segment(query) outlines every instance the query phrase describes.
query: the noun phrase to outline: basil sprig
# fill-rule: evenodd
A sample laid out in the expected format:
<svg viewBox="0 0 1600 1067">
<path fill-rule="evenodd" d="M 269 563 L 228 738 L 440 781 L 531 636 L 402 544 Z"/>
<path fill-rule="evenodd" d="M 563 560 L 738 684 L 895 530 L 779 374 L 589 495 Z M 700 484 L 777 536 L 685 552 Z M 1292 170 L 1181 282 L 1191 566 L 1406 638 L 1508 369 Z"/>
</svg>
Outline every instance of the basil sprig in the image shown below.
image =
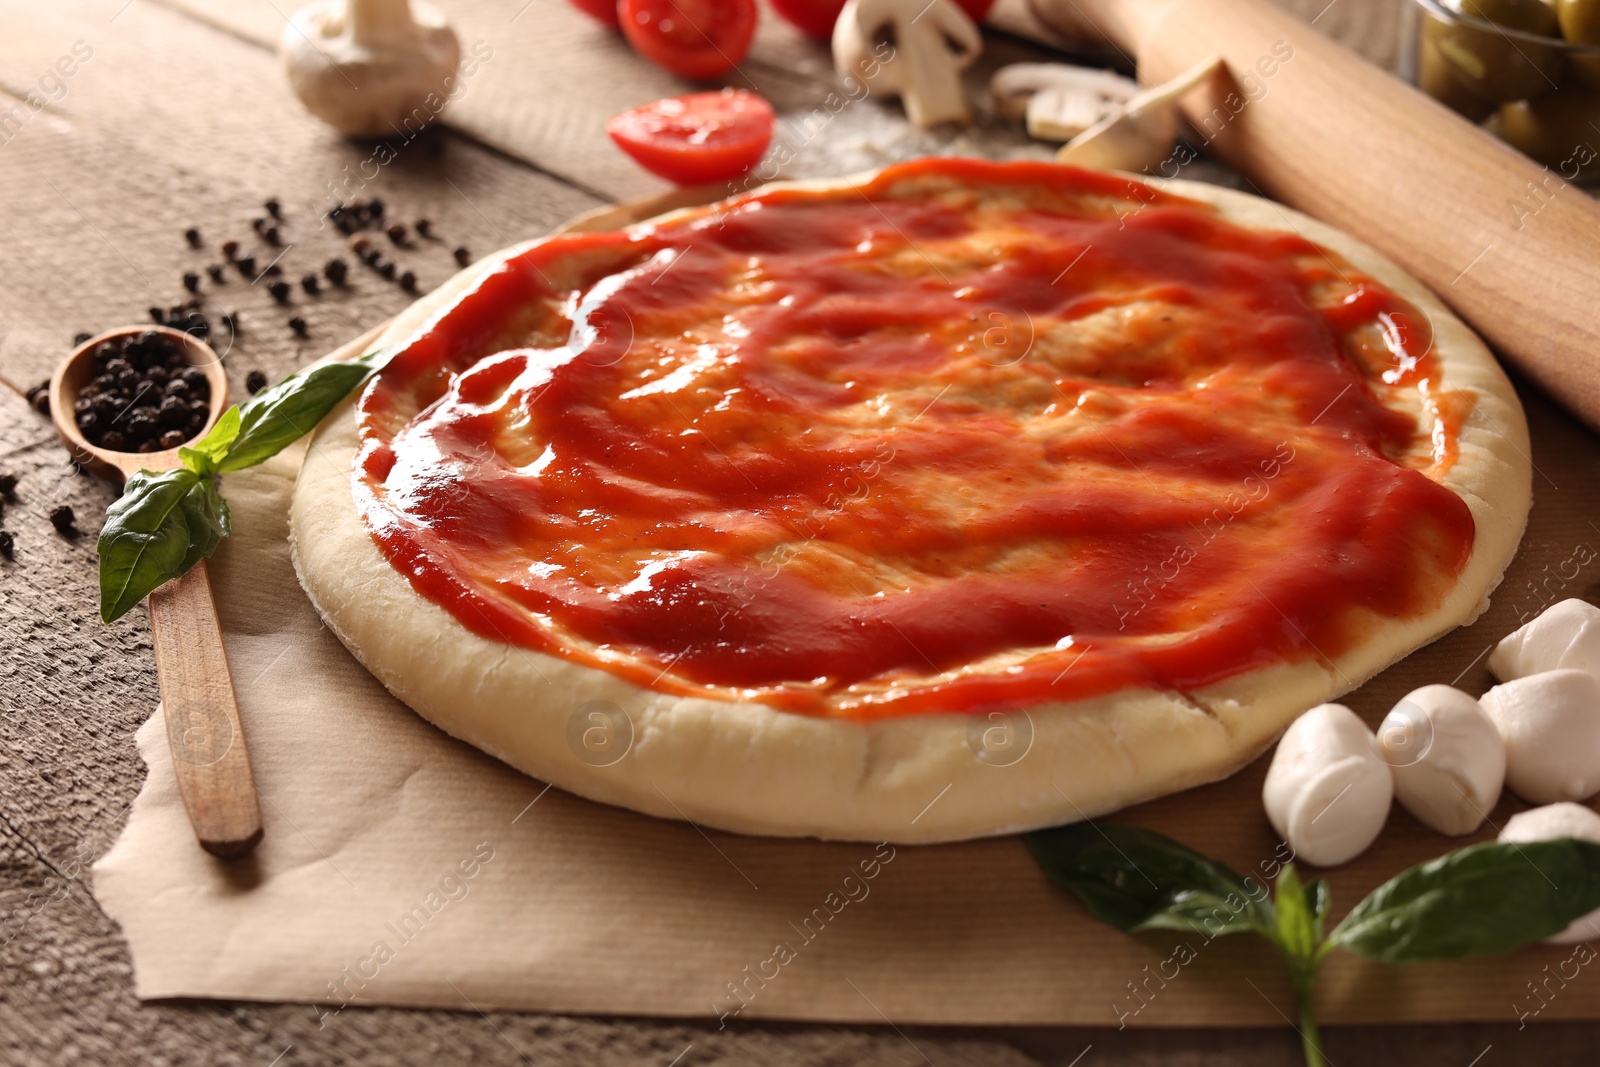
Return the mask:
<svg viewBox="0 0 1600 1067">
<path fill-rule="evenodd" d="M 1161 834 L 1125 825 L 1080 823 L 1024 835 L 1032 853 L 1050 880 L 1074 893 L 1095 918 L 1127 933 L 1160 928 L 1190 931 L 1209 938 L 1243 932 L 1258 933 L 1276 946 L 1285 959 L 1297 997 L 1305 1059 L 1310 1067 L 1325 1065 L 1311 998 L 1318 967 L 1328 953 L 1339 947 L 1386 964 L 1404 964 L 1503 953 L 1553 935 L 1600 906 L 1600 844 L 1571 838 L 1520 844 L 1489 842 L 1468 846 L 1403 872 L 1369 894 L 1325 937 L 1322 926 L 1331 898 L 1322 879 L 1302 885 L 1292 862 L 1281 867 L 1271 897 L 1265 887 Z"/>
<path fill-rule="evenodd" d="M 312 430 L 332 408 L 381 366 L 386 355 L 375 350 L 348 362 L 329 363 L 292 375 L 241 405 L 231 406 L 206 436 L 178 452 L 183 466 L 162 472 L 138 471 L 127 479 L 122 496 L 110 506 L 99 538 L 101 618 L 108 623 L 120 617 L 162 584 L 187 572 L 202 559 L 209 558 L 231 530 L 228 506 L 215 485 L 214 476 L 258 465 Z"/>
</svg>

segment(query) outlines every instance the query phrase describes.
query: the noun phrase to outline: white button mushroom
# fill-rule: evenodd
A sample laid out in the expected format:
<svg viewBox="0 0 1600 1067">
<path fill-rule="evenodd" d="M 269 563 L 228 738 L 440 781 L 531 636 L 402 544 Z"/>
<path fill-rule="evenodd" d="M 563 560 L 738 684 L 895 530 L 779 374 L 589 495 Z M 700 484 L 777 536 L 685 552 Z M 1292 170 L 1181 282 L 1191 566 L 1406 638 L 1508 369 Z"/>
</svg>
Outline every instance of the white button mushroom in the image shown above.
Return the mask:
<svg viewBox="0 0 1600 1067">
<path fill-rule="evenodd" d="M 1543 804 L 1584 799 L 1600 791 L 1600 678 L 1579 670 L 1567 669 L 1542 672 L 1491 688 L 1480 700 L 1504 740 L 1507 759 L 1506 782 L 1515 793 L 1531 802 Z"/>
<path fill-rule="evenodd" d="M 1509 843 L 1526 843 L 1569 837 L 1600 843 L 1600 815 L 1588 808 L 1571 802 L 1562 802 L 1522 812 L 1512 817 L 1499 835 L 1499 841 Z M 1600 937 L 1600 909 L 1576 919 L 1567 929 L 1546 939 L 1551 944 L 1569 944 L 1587 941 Z"/>
<path fill-rule="evenodd" d="M 306 108 L 319 118 L 345 133 L 360 136 L 383 136 L 403 132 L 400 125 L 420 111 L 425 120 L 433 118 L 452 92 L 447 82 L 460 62 L 459 42 L 439 11 L 423 3 L 404 0 L 319 0 L 293 14 L 280 37 L 279 53 L 292 87 Z"/>
<path fill-rule="evenodd" d="M 999 68 L 991 78 L 990 89 L 998 112 L 1008 118 L 1025 118 L 1029 136 L 1043 140 L 1067 141 L 1099 123 L 1141 91 L 1136 81 L 1108 71 L 1059 63 L 1018 63 Z"/>
<path fill-rule="evenodd" d="M 1600 676 L 1600 608 L 1578 599 L 1569 599 L 1551 606 L 1540 615 L 1503 639 L 1489 656 L 1488 666 L 1495 677 L 1503 682 L 1555 669 L 1579 669 Z"/>
<path fill-rule="evenodd" d="M 1389 767 L 1379 753 L 1375 739 L 1360 718 L 1344 706 L 1330 703 L 1311 708 L 1292 723 L 1278 744 L 1263 787 L 1263 802 L 1270 821 L 1298 858 L 1321 867 L 1342 864 L 1364 851 L 1377 837 L 1386 820 L 1394 791 Z"/>
<path fill-rule="evenodd" d="M 1096 125 L 1075 137 L 1058 151 L 1057 160 L 1088 168 L 1138 171 L 1157 166 L 1169 156 L 1175 144 L 1179 127 L 1176 105 L 1180 98 L 1214 76 L 1223 66 L 1221 58 L 1213 57 L 1196 65 L 1178 77 L 1140 93 Z"/>
<path fill-rule="evenodd" d="M 1506 773 L 1506 749 L 1495 724 L 1476 699 L 1447 685 L 1430 685 L 1414 691 L 1401 700 L 1377 728 L 1378 745 L 1392 772 L 1396 799 L 1421 823 L 1445 835 L 1461 835 L 1475 831 L 1498 801 Z"/>
<path fill-rule="evenodd" d="M 976 25 L 952 0 L 848 0 L 836 21 L 831 46 L 838 74 L 863 80 L 874 90 L 900 95 L 910 121 L 921 128 L 946 122 L 967 123 L 971 116 L 959 73 L 973 62 L 981 51 L 982 39 Z M 886 41 L 889 47 L 880 51 L 877 45 Z"/>
</svg>

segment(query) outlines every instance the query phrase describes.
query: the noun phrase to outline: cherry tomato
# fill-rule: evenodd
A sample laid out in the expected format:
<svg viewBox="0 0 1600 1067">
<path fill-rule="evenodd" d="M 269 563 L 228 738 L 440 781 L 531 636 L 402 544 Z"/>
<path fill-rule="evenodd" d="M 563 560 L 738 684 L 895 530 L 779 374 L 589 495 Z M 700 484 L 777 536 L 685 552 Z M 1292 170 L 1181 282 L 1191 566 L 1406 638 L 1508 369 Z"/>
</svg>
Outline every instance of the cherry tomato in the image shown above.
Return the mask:
<svg viewBox="0 0 1600 1067">
<path fill-rule="evenodd" d="M 777 14 L 814 39 L 826 41 L 830 39 L 836 22 L 846 0 L 770 0 L 771 5 Z M 954 0 L 974 22 L 981 24 L 996 0 Z"/>
<path fill-rule="evenodd" d="M 753 37 L 757 16 L 755 0 L 620 0 L 621 29 L 636 52 L 672 73 L 691 80 L 708 80 L 729 71 L 743 59 Z"/>
<path fill-rule="evenodd" d="M 776 13 L 809 37 L 819 40 L 829 40 L 840 12 L 846 0 L 769 0 Z"/>
<path fill-rule="evenodd" d="M 773 134 L 775 111 L 765 99 L 746 90 L 724 89 L 655 101 L 620 113 L 607 122 L 606 131 L 613 141 L 644 168 L 674 183 L 692 185 L 735 179 L 749 171 L 762 157 Z"/>
<path fill-rule="evenodd" d="M 572 5 L 579 10 L 597 20 L 613 28 L 619 28 L 619 17 L 617 0 L 571 0 Z"/>
</svg>

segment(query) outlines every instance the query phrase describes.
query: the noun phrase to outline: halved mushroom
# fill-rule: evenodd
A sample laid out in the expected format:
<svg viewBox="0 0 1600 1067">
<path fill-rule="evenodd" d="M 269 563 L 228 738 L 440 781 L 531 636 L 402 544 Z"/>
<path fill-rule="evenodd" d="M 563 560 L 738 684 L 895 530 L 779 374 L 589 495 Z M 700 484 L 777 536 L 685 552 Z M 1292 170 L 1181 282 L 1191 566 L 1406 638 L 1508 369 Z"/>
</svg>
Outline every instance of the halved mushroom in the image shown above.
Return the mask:
<svg viewBox="0 0 1600 1067">
<path fill-rule="evenodd" d="M 1064 145 L 1057 155 L 1059 161 L 1095 169 L 1138 171 L 1159 165 L 1171 152 L 1176 142 L 1179 125 L 1176 102 L 1183 96 L 1212 77 L 1224 67 L 1220 57 L 1213 57 L 1199 63 L 1183 74 L 1161 85 L 1145 90 L 1130 100 L 1118 111 Z"/>
<path fill-rule="evenodd" d="M 831 52 L 839 75 L 858 78 L 876 90 L 899 94 L 911 123 L 924 128 L 945 122 L 968 123 L 972 115 L 961 85 L 960 72 L 975 60 L 982 48 L 982 38 L 974 22 L 951 0 L 848 0 L 835 23 Z"/>
<path fill-rule="evenodd" d="M 1025 118 L 1028 135 L 1041 140 L 1068 141 L 1102 121 L 1141 92 L 1137 82 L 1109 71 L 1063 64 L 1018 63 L 1001 68 L 991 78 L 990 87 L 998 113 L 1009 118 Z"/>
</svg>

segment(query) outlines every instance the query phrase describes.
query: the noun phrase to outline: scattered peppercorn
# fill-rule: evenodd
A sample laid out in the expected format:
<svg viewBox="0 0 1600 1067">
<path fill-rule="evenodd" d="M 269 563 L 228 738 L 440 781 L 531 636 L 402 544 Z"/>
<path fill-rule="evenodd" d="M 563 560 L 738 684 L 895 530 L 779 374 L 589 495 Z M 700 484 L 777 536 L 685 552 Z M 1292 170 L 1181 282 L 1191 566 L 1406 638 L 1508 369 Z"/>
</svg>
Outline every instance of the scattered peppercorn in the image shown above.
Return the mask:
<svg viewBox="0 0 1600 1067">
<path fill-rule="evenodd" d="M 15 490 L 18 483 L 17 477 L 13 474 L 8 474 L 0 475 L 0 496 L 7 500 L 15 500 Z"/>
<path fill-rule="evenodd" d="M 396 276 L 397 269 L 394 262 L 385 260 L 378 264 L 376 268 L 381 276 L 387 280 L 393 280 Z"/>
<path fill-rule="evenodd" d="M 370 217 L 375 219 L 380 218 L 384 215 L 385 207 L 382 201 L 376 197 L 366 203 L 366 212 Z"/>
<path fill-rule="evenodd" d="M 407 234 L 407 228 L 402 224 L 397 222 L 388 226 L 385 230 L 385 232 L 391 242 L 398 246 L 404 246 Z"/>
<path fill-rule="evenodd" d="M 403 290 L 407 292 L 415 292 L 417 288 L 417 280 L 413 271 L 407 270 L 399 274 L 398 283 Z"/>
<path fill-rule="evenodd" d="M 73 346 L 75 349 L 91 339 L 92 335 L 87 332 L 80 332 L 74 335 Z"/>
<path fill-rule="evenodd" d="M 418 218 L 413 224 L 416 232 L 421 236 L 425 238 L 430 238 L 433 236 L 432 231 L 432 224 L 430 220 L 426 218 Z"/>
<path fill-rule="evenodd" d="M 165 313 L 164 309 L 157 307 L 149 307 L 148 312 L 149 316 L 154 323 L 159 325 L 165 323 Z"/>
<path fill-rule="evenodd" d="M 370 267 L 376 268 L 383 262 L 381 254 L 376 248 L 369 248 L 360 253 L 360 258 L 363 263 Z"/>
<path fill-rule="evenodd" d="M 227 260 L 232 261 L 236 258 L 240 247 L 238 242 L 234 240 L 229 240 L 222 243 L 221 250 Z"/>
<path fill-rule="evenodd" d="M 202 240 L 201 235 L 197 228 L 192 227 L 185 230 L 184 236 L 190 247 L 197 249 L 202 247 Z"/>
<path fill-rule="evenodd" d="M 253 280 L 255 275 L 255 258 L 251 255 L 246 254 L 238 257 L 235 262 L 238 271 L 242 277 Z"/>
<path fill-rule="evenodd" d="M 320 290 L 320 284 L 316 273 L 307 273 L 301 279 L 300 283 L 303 290 L 308 294 L 315 295 Z"/>
<path fill-rule="evenodd" d="M 263 277 L 277 278 L 281 276 L 283 272 L 282 267 L 275 261 L 264 268 L 261 275 Z"/>
<path fill-rule="evenodd" d="M 196 272 L 190 271 L 184 273 L 182 277 L 182 283 L 185 289 L 193 293 L 198 292 L 200 284 L 200 277 Z"/>
<path fill-rule="evenodd" d="M 259 370 L 251 370 L 246 377 L 246 389 L 252 396 L 265 389 L 268 383 L 265 374 Z"/>
<path fill-rule="evenodd" d="M 221 317 L 222 321 L 228 328 L 231 333 L 239 333 L 238 318 L 239 314 L 236 310 L 224 313 Z"/>
<path fill-rule="evenodd" d="M 274 300 L 281 304 L 287 303 L 289 298 L 290 288 L 289 284 L 280 280 L 281 281 L 275 281 L 269 285 L 268 290 Z"/>
<path fill-rule="evenodd" d="M 351 238 L 349 242 L 349 246 L 354 253 L 361 255 L 367 252 L 371 247 L 370 239 L 363 235 L 358 235 Z"/>
<path fill-rule="evenodd" d="M 347 280 L 348 270 L 347 264 L 341 259 L 336 258 L 328 261 L 324 268 L 324 275 L 329 282 L 337 286 L 343 286 Z"/>
<path fill-rule="evenodd" d="M 276 225 L 269 225 L 262 228 L 260 232 L 263 239 L 269 244 L 275 246 L 279 246 L 282 244 L 280 231 Z"/>
<path fill-rule="evenodd" d="M 224 267 L 222 265 L 215 264 L 207 266 L 206 271 L 213 282 L 222 285 L 225 281 Z"/>
<path fill-rule="evenodd" d="M 9 561 L 14 559 L 14 552 L 15 542 L 14 535 L 9 531 L 0 530 L 0 555 Z"/>
<path fill-rule="evenodd" d="M 468 249 L 464 246 L 459 246 L 454 249 L 453 254 L 454 258 L 458 265 L 465 267 L 471 263 L 471 255 Z"/>
<path fill-rule="evenodd" d="M 58 532 L 64 536 L 70 536 L 76 533 L 75 524 L 75 515 L 72 508 L 68 505 L 60 505 L 51 510 L 49 514 L 49 520 Z"/>
<path fill-rule="evenodd" d="M 184 344 L 166 332 L 148 330 L 135 334 L 122 334 L 102 342 L 92 350 L 93 375 L 75 398 L 74 413 L 79 430 L 91 444 L 116 451 L 150 451 L 158 449 L 164 433 L 180 432 L 184 441 L 199 434 L 206 420 L 211 388 L 202 369 L 189 365 Z M 209 329 L 209 322 L 196 310 L 185 308 L 187 330 L 202 337 Z"/>
<path fill-rule="evenodd" d="M 251 220 L 251 227 L 258 235 L 267 224 L 267 219 L 258 217 Z"/>
<path fill-rule="evenodd" d="M 297 336 L 304 337 L 307 335 L 307 323 L 301 316 L 291 316 L 288 320 L 288 324 L 291 329 Z"/>
<path fill-rule="evenodd" d="M 271 217 L 281 220 L 281 203 L 275 198 L 269 198 L 263 205 L 265 209 Z"/>
<path fill-rule="evenodd" d="M 41 382 L 30 388 L 27 393 L 27 400 L 38 414 L 48 417 L 50 413 L 49 394 L 49 382 Z"/>
</svg>

